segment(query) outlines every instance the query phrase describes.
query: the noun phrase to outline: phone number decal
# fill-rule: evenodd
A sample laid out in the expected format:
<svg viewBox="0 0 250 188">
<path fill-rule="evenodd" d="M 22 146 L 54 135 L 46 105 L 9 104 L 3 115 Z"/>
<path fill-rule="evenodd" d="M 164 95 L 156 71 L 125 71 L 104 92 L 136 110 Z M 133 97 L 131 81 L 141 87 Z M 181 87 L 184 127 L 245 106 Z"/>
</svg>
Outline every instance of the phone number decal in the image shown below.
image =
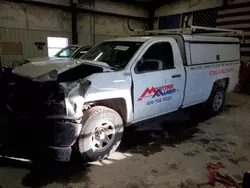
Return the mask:
<svg viewBox="0 0 250 188">
<path fill-rule="evenodd" d="M 160 98 L 153 100 L 147 101 L 146 105 L 151 105 L 156 104 L 167 101 L 171 100 L 173 98 L 171 96 L 167 96 L 167 97 Z"/>
</svg>

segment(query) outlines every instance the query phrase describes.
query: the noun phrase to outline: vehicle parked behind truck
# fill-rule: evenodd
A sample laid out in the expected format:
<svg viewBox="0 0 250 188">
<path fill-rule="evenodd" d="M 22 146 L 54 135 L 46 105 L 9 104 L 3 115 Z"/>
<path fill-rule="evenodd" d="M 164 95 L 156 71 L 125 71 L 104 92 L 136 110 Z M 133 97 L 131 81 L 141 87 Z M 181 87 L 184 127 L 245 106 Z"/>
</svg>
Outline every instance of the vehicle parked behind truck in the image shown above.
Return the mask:
<svg viewBox="0 0 250 188">
<path fill-rule="evenodd" d="M 51 60 L 55 60 L 66 59 L 73 58 L 77 59 L 81 57 L 83 55 L 87 53 L 87 51 L 91 49 L 94 45 L 69 45 L 62 49 L 53 56 L 51 57 L 48 56 L 44 57 L 28 58 L 30 59 L 24 61 L 33 62 L 42 61 Z"/>
<path fill-rule="evenodd" d="M 225 99 L 225 93 L 233 91 L 237 83 L 240 63 L 240 46 L 238 38 L 175 34 L 169 34 L 162 36 L 148 36 L 117 38 L 106 41 L 94 47 L 85 55 L 83 60 L 57 64 L 52 62 L 32 63 L 21 66 L 14 69 L 16 80 L 13 86 L 13 92 L 8 103 L 13 119 L 17 119 L 12 126 L 9 147 L 15 147 L 20 144 L 28 150 L 37 151 L 44 155 L 53 153 L 53 159 L 66 161 L 70 160 L 72 153 L 78 152 L 85 161 L 95 161 L 106 157 L 117 149 L 121 141 L 124 128 L 134 123 L 152 118 L 198 104 L 205 103 L 204 113 L 217 114 L 222 110 Z"/>
</svg>

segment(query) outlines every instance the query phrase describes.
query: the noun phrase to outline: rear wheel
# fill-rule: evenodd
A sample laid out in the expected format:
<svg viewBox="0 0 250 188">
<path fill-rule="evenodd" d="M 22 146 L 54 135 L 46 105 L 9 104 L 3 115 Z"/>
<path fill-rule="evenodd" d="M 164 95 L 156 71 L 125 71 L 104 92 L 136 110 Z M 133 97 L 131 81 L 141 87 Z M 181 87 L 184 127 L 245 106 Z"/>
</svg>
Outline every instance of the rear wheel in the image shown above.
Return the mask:
<svg viewBox="0 0 250 188">
<path fill-rule="evenodd" d="M 84 119 L 82 123 L 82 128 L 78 142 L 79 151 L 84 160 L 89 161 L 94 161 L 102 159 L 106 157 L 117 149 L 121 141 L 123 132 L 123 123 L 122 119 L 119 114 L 115 111 L 109 108 L 102 106 L 95 106 L 88 110 L 84 115 Z"/>
<path fill-rule="evenodd" d="M 225 101 L 225 91 L 223 87 L 217 86 L 218 87 L 214 88 L 208 100 L 207 101 L 206 105 L 206 109 L 210 116 L 211 115 L 215 115 L 221 112 L 222 109 Z"/>
</svg>

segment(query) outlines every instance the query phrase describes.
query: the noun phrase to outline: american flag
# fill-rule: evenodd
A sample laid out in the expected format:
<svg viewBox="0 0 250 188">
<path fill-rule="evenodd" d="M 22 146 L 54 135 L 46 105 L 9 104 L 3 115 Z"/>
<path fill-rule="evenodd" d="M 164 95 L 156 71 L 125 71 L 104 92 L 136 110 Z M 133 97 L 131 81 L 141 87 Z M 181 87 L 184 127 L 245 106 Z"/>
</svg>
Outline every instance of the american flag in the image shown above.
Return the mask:
<svg viewBox="0 0 250 188">
<path fill-rule="evenodd" d="M 243 30 L 244 32 L 245 44 L 243 40 L 241 40 L 241 56 L 243 61 L 249 61 L 250 59 L 250 3 L 246 3 L 244 4 L 238 4 L 228 7 L 229 8 L 219 9 L 217 12 L 217 16 L 216 23 L 217 21 L 216 27 L 222 28 Z"/>
<path fill-rule="evenodd" d="M 213 9 L 212 10 L 202 11 L 194 12 L 193 15 L 193 25 L 207 27 L 216 27 L 216 21 L 217 11 Z"/>
<path fill-rule="evenodd" d="M 207 27 L 213 27 L 230 29 L 234 29 L 243 30 L 244 34 L 245 44 L 243 40 L 241 40 L 241 59 L 244 61 L 249 61 L 250 59 L 250 3 L 243 3 L 239 4 L 236 4 L 222 7 L 215 9 L 211 9 L 199 11 L 196 12 L 183 14 L 182 26 L 184 27 L 188 27 L 190 25 L 202 26 Z M 198 30 L 195 32 L 206 32 L 203 30 Z"/>
</svg>

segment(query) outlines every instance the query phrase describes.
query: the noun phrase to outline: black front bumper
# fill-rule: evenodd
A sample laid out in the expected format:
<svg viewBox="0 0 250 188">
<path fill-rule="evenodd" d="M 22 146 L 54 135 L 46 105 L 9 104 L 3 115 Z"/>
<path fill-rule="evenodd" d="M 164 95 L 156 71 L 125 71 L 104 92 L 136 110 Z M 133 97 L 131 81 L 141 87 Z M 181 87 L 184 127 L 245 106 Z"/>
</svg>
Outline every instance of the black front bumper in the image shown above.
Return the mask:
<svg viewBox="0 0 250 188">
<path fill-rule="evenodd" d="M 19 144 L 15 145 L 11 145 L 7 144 L 9 145 L 3 145 L 0 150 L 2 156 L 14 157 L 18 158 L 22 158 L 39 161 L 70 161 L 72 157 L 72 147 L 60 147 L 44 146 L 40 146 L 36 147 L 31 145 L 21 145 Z"/>
<path fill-rule="evenodd" d="M 11 116 L 13 117 L 9 117 L 9 122 L 5 129 L 3 137 L 3 144 L 2 151 L 3 155 L 15 157 L 19 157 L 33 159 L 46 160 L 69 161 L 71 157 L 72 153 L 72 147 L 76 141 L 80 133 L 81 125 L 72 120 L 49 119 L 25 118 L 18 118 Z"/>
</svg>

